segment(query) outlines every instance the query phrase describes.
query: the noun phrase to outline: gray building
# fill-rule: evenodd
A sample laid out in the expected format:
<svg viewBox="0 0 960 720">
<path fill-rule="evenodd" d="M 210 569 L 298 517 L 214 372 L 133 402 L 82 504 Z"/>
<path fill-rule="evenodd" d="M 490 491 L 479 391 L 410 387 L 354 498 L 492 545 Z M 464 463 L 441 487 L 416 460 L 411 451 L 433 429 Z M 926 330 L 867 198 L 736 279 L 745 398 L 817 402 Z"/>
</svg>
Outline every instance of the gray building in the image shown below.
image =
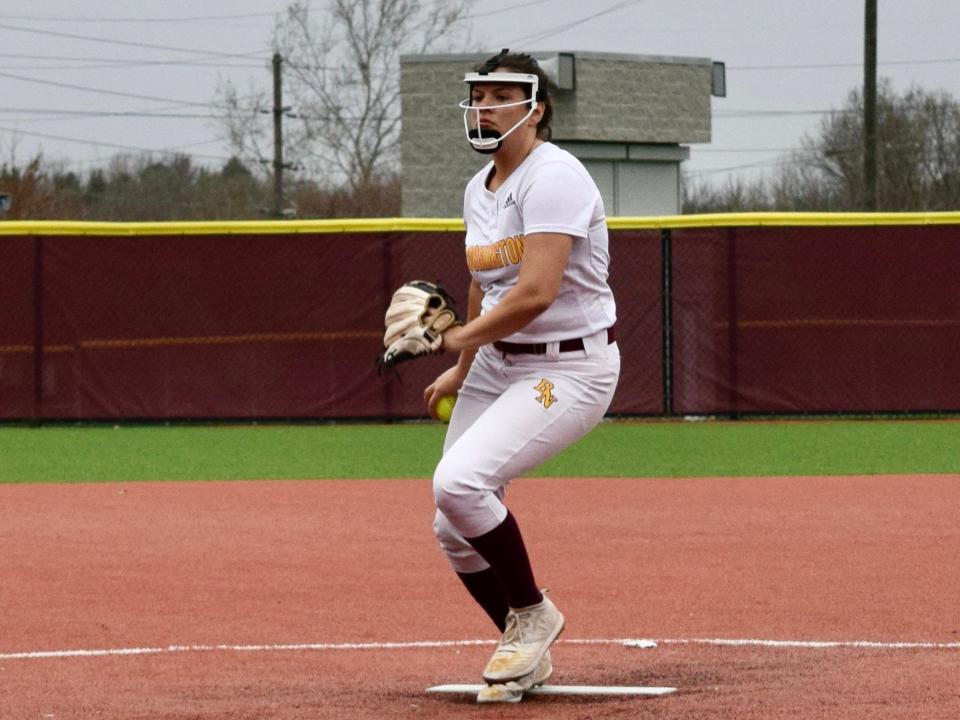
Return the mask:
<svg viewBox="0 0 960 720">
<path fill-rule="evenodd" d="M 685 143 L 705 143 L 711 140 L 711 95 L 723 95 L 723 65 L 704 58 L 695 58 L 576 52 L 572 53 L 533 53 L 550 77 L 554 107 L 553 142 L 577 156 L 591 173 L 603 194 L 607 216 L 666 215 L 680 213 L 680 163 L 690 155 Z M 467 181 L 489 158 L 473 151 L 465 140 L 460 103 L 469 93 L 462 76 L 486 57 L 472 55 L 410 55 L 401 57 L 401 111 L 402 215 L 410 217 L 459 217 L 462 212 L 462 192 Z"/>
</svg>

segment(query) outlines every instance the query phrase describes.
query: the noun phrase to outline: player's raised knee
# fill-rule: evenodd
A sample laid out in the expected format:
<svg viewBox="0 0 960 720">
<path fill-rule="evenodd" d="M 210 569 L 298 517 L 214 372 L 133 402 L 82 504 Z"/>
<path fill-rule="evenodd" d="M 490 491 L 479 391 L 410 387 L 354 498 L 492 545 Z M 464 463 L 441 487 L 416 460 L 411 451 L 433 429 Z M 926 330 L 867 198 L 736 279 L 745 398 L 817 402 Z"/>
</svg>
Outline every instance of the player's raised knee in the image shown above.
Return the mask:
<svg viewBox="0 0 960 720">
<path fill-rule="evenodd" d="M 447 463 L 442 460 L 437 467 L 433 477 L 433 490 L 436 507 L 447 517 L 455 516 L 469 491 L 458 478 L 458 473 Z"/>
</svg>

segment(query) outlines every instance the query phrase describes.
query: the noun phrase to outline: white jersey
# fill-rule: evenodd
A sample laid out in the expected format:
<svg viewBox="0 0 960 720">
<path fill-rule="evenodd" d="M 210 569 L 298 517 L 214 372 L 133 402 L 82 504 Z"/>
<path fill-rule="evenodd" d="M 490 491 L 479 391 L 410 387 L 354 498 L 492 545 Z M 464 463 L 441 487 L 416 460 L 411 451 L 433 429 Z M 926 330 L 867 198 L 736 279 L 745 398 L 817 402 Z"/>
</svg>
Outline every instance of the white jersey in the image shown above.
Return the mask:
<svg viewBox="0 0 960 720">
<path fill-rule="evenodd" d="M 493 166 L 492 161 L 472 178 L 465 190 L 464 207 L 467 264 L 472 276 L 480 285 L 484 293 L 482 312 L 491 310 L 516 283 L 522 262 L 525 236 L 536 233 L 559 233 L 573 236 L 572 249 L 557 298 L 551 306 L 528 325 L 504 340 L 525 343 L 549 342 L 592 335 L 615 324 L 616 310 L 613 295 L 607 283 L 609 259 L 608 237 L 602 198 L 594 182 L 583 165 L 571 154 L 550 143 L 543 143 L 533 150 L 494 193 L 487 189 L 486 180 Z"/>
</svg>

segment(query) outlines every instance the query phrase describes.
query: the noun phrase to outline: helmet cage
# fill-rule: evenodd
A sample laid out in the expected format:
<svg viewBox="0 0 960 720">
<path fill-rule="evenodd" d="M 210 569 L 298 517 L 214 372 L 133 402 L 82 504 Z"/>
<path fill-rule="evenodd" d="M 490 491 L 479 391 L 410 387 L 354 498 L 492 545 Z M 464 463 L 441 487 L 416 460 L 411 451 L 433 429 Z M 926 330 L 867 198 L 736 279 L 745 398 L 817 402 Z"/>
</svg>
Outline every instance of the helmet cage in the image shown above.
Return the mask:
<svg viewBox="0 0 960 720">
<path fill-rule="evenodd" d="M 471 146 L 479 152 L 488 153 L 498 150 L 503 140 L 529 119 L 536 108 L 539 94 L 539 78 L 534 74 L 503 72 L 466 73 L 464 80 L 471 88 L 475 84 L 495 84 L 528 85 L 530 89 L 530 96 L 522 100 L 496 105 L 472 106 L 472 95 L 458 104 L 464 110 L 463 119 L 465 133 Z M 530 104 L 530 110 L 517 123 L 504 133 L 493 130 L 485 138 L 480 123 L 480 110 L 494 110 Z M 471 112 L 474 116 L 474 129 L 469 128 L 469 120 Z"/>
</svg>

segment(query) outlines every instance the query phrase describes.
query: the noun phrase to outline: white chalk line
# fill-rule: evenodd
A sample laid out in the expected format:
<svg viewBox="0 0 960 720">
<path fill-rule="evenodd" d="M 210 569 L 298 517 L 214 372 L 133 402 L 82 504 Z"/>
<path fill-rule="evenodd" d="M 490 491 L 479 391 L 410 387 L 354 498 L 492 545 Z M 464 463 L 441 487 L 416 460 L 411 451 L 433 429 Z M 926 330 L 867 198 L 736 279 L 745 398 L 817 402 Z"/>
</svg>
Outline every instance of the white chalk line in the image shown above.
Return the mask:
<svg viewBox="0 0 960 720">
<path fill-rule="evenodd" d="M 140 647 L 101 649 L 75 649 L 0 653 L 0 661 L 44 659 L 93 658 L 102 657 L 224 652 L 241 653 L 272 652 L 401 650 L 471 647 L 496 644 L 494 640 L 468 640 L 340 643 L 258 644 L 172 645 L 161 647 Z M 759 647 L 779 649 L 839 649 L 846 648 L 896 651 L 901 650 L 960 650 L 960 642 L 941 643 L 929 642 L 888 642 L 861 640 L 843 641 L 752 639 L 698 638 L 683 639 L 677 638 L 651 639 L 625 638 L 599 638 L 595 639 L 559 639 L 557 643 L 575 645 L 617 645 L 639 648 L 650 648 L 659 645 L 682 645 L 736 647 Z"/>
</svg>

